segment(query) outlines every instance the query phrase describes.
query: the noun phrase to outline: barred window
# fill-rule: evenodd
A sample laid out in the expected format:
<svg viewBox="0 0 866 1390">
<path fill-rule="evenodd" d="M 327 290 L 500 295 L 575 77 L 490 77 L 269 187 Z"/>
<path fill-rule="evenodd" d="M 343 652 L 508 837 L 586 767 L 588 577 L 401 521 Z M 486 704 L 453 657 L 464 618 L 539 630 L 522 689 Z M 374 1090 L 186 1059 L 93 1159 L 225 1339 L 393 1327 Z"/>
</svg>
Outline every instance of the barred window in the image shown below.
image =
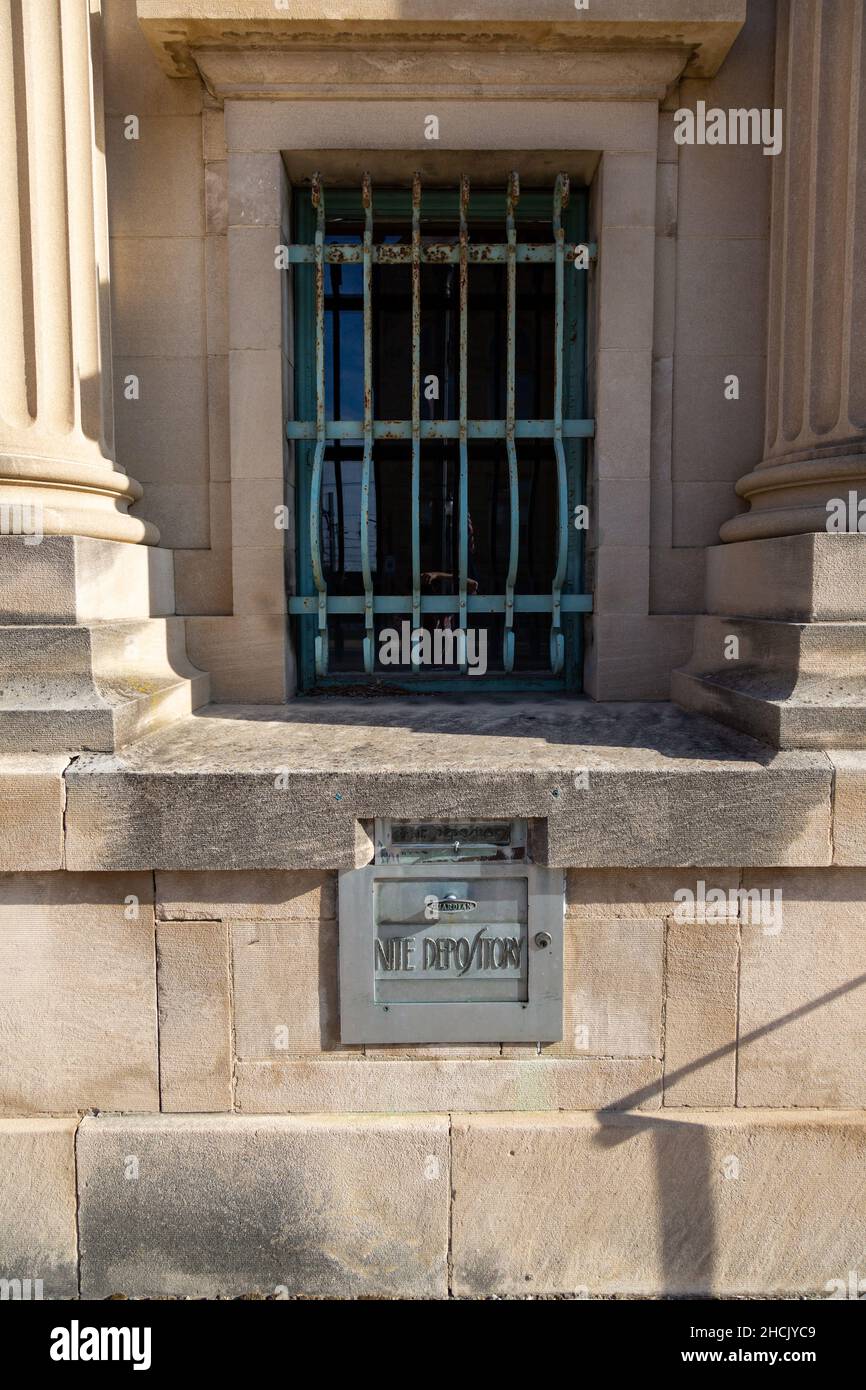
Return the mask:
<svg viewBox="0 0 866 1390">
<path fill-rule="evenodd" d="M 585 418 L 585 268 L 592 249 L 585 244 L 586 196 L 560 175 L 554 189 L 522 191 L 515 173 L 504 190 L 452 188 L 388 188 L 325 189 L 318 177 L 294 196 L 295 243 L 290 249 L 295 321 L 295 411 L 286 431 L 295 444 L 299 572 L 290 611 L 297 623 L 302 690 L 346 686 L 389 692 L 440 689 L 580 689 L 581 617 L 592 605 L 582 589 L 584 447 L 593 423 Z"/>
</svg>

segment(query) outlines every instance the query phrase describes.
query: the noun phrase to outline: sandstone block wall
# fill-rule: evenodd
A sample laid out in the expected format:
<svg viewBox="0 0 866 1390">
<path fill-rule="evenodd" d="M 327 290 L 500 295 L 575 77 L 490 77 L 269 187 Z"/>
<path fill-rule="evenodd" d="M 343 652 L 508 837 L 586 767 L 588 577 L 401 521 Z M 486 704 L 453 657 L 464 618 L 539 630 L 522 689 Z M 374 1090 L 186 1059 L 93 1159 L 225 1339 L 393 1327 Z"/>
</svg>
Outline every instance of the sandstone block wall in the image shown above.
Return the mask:
<svg viewBox="0 0 866 1390">
<path fill-rule="evenodd" d="M 866 952 L 866 869 L 574 871 L 567 875 L 564 1037 L 550 1047 L 342 1047 L 339 1038 L 335 875 L 311 872 L 44 873 L 0 875 L 0 1195 L 3 1207 L 0 1270 L 6 1279 L 42 1279 L 44 1296 L 296 1294 L 438 1296 L 565 1292 L 585 1298 L 613 1293 L 804 1293 L 819 1296 L 862 1264 L 866 1241 L 862 1199 Z M 702 882 L 727 896 L 719 921 L 684 920 L 675 892 Z M 782 893 L 771 921 L 735 895 L 741 887 Z"/>
<path fill-rule="evenodd" d="M 549 1046 L 345 1047 L 340 1043 L 335 875 L 300 872 L 240 873 L 10 874 L 0 876 L 0 1013 L 4 1061 L 0 1110 L 10 1116 L 74 1114 L 94 1109 L 119 1113 L 244 1113 L 647 1109 L 665 1106 L 848 1108 L 866 1104 L 862 1057 L 866 1039 L 866 869 L 569 871 L 566 913 L 563 1041 Z M 728 895 L 720 920 L 684 920 L 674 893 L 701 882 Z M 740 888 L 781 894 L 772 922 L 736 897 Z"/>
</svg>

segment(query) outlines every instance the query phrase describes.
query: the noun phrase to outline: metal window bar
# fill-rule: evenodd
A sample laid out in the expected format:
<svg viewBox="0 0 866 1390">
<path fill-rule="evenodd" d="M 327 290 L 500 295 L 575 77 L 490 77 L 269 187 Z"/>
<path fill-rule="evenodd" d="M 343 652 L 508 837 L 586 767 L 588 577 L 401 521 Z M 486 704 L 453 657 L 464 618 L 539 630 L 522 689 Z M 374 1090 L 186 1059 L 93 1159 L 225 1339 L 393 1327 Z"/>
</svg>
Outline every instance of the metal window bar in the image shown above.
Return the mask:
<svg viewBox="0 0 866 1390">
<path fill-rule="evenodd" d="M 313 576 L 318 594 L 318 630 L 315 642 L 315 664 L 317 676 L 326 675 L 328 660 L 328 596 L 321 556 L 321 490 L 326 442 L 325 419 L 325 333 L 324 278 L 325 217 L 324 193 L 318 174 L 313 179 L 312 202 L 316 212 L 315 254 L 316 376 L 316 443 L 311 482 L 310 539 Z"/>
<path fill-rule="evenodd" d="M 364 388 L 363 452 L 361 494 L 361 558 L 364 592 L 365 635 L 363 645 L 364 668 L 369 675 L 373 672 L 375 664 L 375 647 L 372 570 L 370 560 L 370 495 L 373 461 L 373 376 L 372 353 L 372 253 L 373 219 L 371 181 L 368 173 L 363 175 L 362 200 L 364 211 L 363 262 L 363 354 Z"/>
<path fill-rule="evenodd" d="M 459 245 L 459 490 L 458 496 L 459 528 L 458 575 L 459 594 L 458 627 L 465 632 L 468 626 L 468 530 L 469 526 L 468 507 L 468 438 L 467 429 L 468 407 L 468 227 L 469 179 L 461 174 L 460 183 Z M 465 661 L 459 668 L 462 674 L 466 669 Z"/>
<path fill-rule="evenodd" d="M 295 615 L 316 614 L 315 665 L 317 677 L 328 675 L 328 616 L 364 613 L 364 669 L 369 674 L 375 670 L 375 615 L 410 613 L 416 630 L 423 614 L 458 614 L 460 627 L 466 629 L 470 613 L 504 614 L 503 664 L 506 672 L 513 671 L 515 613 L 551 613 L 550 664 L 554 675 L 562 671 L 566 653 L 562 614 L 592 611 L 591 596 L 563 593 L 568 561 L 568 476 L 564 440 L 594 436 L 593 419 L 563 419 L 565 266 L 585 251 L 591 261 L 598 251 L 594 243 L 567 244 L 562 215 L 570 196 L 568 175 L 557 175 L 553 198 L 553 244 L 522 244 L 517 242 L 516 211 L 520 193 L 518 173 L 510 174 L 506 199 L 506 243 L 470 243 L 468 229 L 469 179 L 461 175 L 458 244 L 421 244 L 421 177 L 415 174 L 412 187 L 412 237 L 410 245 L 373 245 L 372 179 L 365 172 L 362 184 L 363 244 L 325 243 L 325 197 L 319 173 L 312 178 L 312 205 L 316 213 L 315 244 L 289 247 L 289 264 L 314 264 L 316 421 L 289 421 L 285 430 L 289 440 L 315 440 L 310 491 L 310 556 L 316 595 L 291 597 L 288 610 Z M 509 473 L 509 563 L 504 595 L 468 594 L 468 498 L 469 442 L 474 439 L 505 439 Z M 412 420 L 378 422 L 374 417 L 372 339 L 372 266 L 408 265 L 412 272 Z M 370 501 L 376 440 L 411 440 L 411 505 L 412 595 L 375 595 L 370 554 Z M 328 441 L 363 438 L 361 498 L 361 552 L 364 596 L 329 596 L 321 556 L 321 498 L 324 457 Z M 457 263 L 459 270 L 459 420 L 420 421 L 421 265 Z M 325 420 L 325 265 L 358 264 L 363 265 L 364 417 L 362 421 Z M 516 336 L 516 266 L 554 262 L 554 416 L 552 420 L 515 419 Z M 425 440 L 457 439 L 459 447 L 458 595 L 422 595 L 420 568 L 420 445 Z M 468 273 L 470 264 L 506 264 L 506 420 L 468 420 Z M 516 594 L 520 525 L 516 439 L 553 440 L 557 481 L 557 562 L 550 594 Z"/>
<path fill-rule="evenodd" d="M 420 503 L 421 478 L 420 463 L 421 432 L 420 411 L 421 382 L 421 178 L 417 172 L 413 178 L 412 199 L 412 452 L 411 503 L 412 599 L 412 629 L 417 632 L 421 625 Z M 414 673 L 420 672 L 420 660 L 416 644 L 411 645 L 411 665 Z"/>
<path fill-rule="evenodd" d="M 558 174 L 555 182 L 553 224 L 555 240 L 555 335 L 554 368 L 554 446 L 557 474 L 557 502 L 558 556 L 552 591 L 552 620 L 550 640 L 550 658 L 552 671 L 557 675 L 562 669 L 565 657 L 565 640 L 561 628 L 561 595 L 566 572 L 568 543 L 568 508 L 567 467 L 562 434 L 563 410 L 564 282 L 564 229 L 561 215 L 569 200 L 569 176 Z"/>
<path fill-rule="evenodd" d="M 514 589 L 517 575 L 519 552 L 519 479 L 515 435 L 516 327 L 516 254 L 517 248 L 516 209 L 519 198 L 519 176 L 513 171 L 509 179 L 506 212 L 507 261 L 506 402 L 506 446 L 509 475 L 509 561 L 506 583 L 503 652 L 503 664 L 506 672 L 513 671 L 515 650 L 514 621 Z"/>
</svg>

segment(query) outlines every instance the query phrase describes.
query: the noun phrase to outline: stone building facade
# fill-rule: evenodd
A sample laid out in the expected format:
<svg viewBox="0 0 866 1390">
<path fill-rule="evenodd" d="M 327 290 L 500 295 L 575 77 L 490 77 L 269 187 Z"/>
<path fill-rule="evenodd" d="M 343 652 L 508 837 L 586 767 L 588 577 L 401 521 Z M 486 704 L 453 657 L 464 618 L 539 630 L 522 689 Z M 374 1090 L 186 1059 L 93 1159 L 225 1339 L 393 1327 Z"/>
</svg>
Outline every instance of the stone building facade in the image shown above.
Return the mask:
<svg viewBox="0 0 866 1390">
<path fill-rule="evenodd" d="M 339 0 L 5 0 L 0 7 L 0 246 L 4 347 L 0 362 L 0 1277 L 41 1280 L 49 1298 L 263 1293 L 415 1296 L 810 1293 L 866 1267 L 866 346 L 866 33 L 863 0 L 589 0 Z M 301 262 L 279 262 L 314 171 L 329 188 L 441 186 L 499 190 L 518 165 L 523 188 L 549 187 L 562 169 L 585 200 L 586 507 L 582 693 L 535 688 L 382 698 L 363 688 L 309 699 L 301 652 L 305 600 L 302 443 L 291 435 L 300 372 L 316 350 L 297 330 Z M 535 862 L 562 877 L 562 1039 L 345 1043 L 341 1039 L 339 882 L 373 860 L 378 822 L 473 823 L 524 820 Z M 780 123 L 780 150 L 754 139 L 708 141 L 708 116 L 751 111 Z"/>
</svg>

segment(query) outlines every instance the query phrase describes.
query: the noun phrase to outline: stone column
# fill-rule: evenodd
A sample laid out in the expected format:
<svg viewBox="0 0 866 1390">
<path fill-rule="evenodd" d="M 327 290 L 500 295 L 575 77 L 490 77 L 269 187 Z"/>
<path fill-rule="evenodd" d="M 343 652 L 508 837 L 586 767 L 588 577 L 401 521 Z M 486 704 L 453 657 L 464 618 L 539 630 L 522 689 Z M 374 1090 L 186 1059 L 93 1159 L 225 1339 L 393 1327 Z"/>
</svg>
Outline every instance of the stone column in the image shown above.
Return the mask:
<svg viewBox="0 0 866 1390">
<path fill-rule="evenodd" d="M 828 499 L 866 496 L 866 62 L 863 0 L 779 0 L 776 66 L 776 105 L 784 109 L 784 146 L 774 163 L 765 455 L 763 461 L 737 483 L 736 492 L 750 502 L 750 510 L 731 519 L 720 529 L 722 541 L 739 541 L 826 531 Z"/>
<path fill-rule="evenodd" d="M 0 0 L 0 332 L 0 526 L 5 533 L 15 529 L 19 506 L 38 509 L 38 524 L 46 534 L 86 536 L 116 541 L 155 543 L 159 535 L 154 525 L 128 514 L 128 507 L 142 496 L 142 488 L 114 463 L 109 306 L 108 245 L 102 119 L 98 0 Z"/>
</svg>

